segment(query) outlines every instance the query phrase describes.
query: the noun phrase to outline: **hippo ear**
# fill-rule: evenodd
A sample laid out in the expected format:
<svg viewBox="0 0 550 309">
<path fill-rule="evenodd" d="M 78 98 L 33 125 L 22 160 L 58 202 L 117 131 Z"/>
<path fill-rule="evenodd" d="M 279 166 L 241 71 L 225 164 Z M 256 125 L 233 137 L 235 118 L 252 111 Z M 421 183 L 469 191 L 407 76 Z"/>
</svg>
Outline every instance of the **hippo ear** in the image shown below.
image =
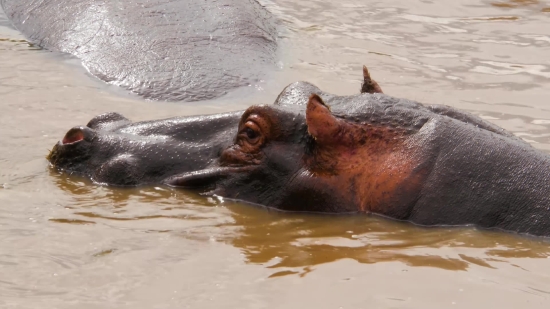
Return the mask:
<svg viewBox="0 0 550 309">
<path fill-rule="evenodd" d="M 377 82 L 371 78 L 370 74 L 367 67 L 364 64 L 363 69 L 363 74 L 364 80 L 362 84 L 361 91 L 361 93 L 372 93 L 370 94 L 377 93 L 383 93 L 382 89 L 381 88 Z"/>
<path fill-rule="evenodd" d="M 331 144 L 338 141 L 338 134 L 341 128 L 341 124 L 340 120 L 333 116 L 329 108 L 318 95 L 312 94 L 309 99 L 306 110 L 306 121 L 308 129 L 308 133 L 317 141 L 322 144 Z"/>
</svg>

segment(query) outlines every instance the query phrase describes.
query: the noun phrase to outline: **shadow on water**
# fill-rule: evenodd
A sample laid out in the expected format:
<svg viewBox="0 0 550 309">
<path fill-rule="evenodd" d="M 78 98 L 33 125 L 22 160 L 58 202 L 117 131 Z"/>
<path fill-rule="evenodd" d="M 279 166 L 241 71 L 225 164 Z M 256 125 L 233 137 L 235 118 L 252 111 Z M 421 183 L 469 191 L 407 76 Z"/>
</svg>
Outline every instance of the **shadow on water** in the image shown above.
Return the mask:
<svg viewBox="0 0 550 309">
<path fill-rule="evenodd" d="M 70 193 L 72 201 L 66 207 L 72 209 L 74 218 L 55 218 L 50 220 L 59 223 L 86 224 L 104 223 L 112 225 L 121 224 L 128 228 L 145 229 L 150 232 L 169 232 L 185 238 L 208 241 L 214 240 L 229 244 L 239 249 L 248 263 L 263 265 L 277 270 L 271 277 L 296 274 L 305 276 L 313 266 L 349 258 L 360 263 L 400 262 L 413 267 L 423 266 L 463 272 L 473 265 L 490 268 L 498 268 L 499 263 L 513 263 L 510 259 L 527 258 L 548 258 L 550 254 L 550 245 L 547 240 L 497 231 L 483 231 L 468 227 L 421 227 L 405 222 L 398 222 L 370 215 L 328 215 L 281 212 L 269 209 L 227 201 L 220 198 L 204 197 L 192 193 L 160 187 L 134 188 L 109 188 L 95 185 L 86 180 L 52 171 L 52 175 L 59 188 Z"/>
</svg>

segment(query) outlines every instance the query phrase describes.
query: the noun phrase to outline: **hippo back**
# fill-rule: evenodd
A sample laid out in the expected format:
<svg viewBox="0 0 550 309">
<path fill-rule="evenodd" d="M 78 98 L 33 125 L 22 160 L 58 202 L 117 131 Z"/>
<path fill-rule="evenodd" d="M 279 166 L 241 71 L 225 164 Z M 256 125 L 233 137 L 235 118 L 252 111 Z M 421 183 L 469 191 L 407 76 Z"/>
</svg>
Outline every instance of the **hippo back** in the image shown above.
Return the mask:
<svg viewBox="0 0 550 309">
<path fill-rule="evenodd" d="M 260 80 L 268 67 L 273 65 L 276 46 L 276 31 L 271 15 L 254 0 L 145 0 L 141 1 L 65 0 L 48 1 L 38 0 L 0 0 L 1 5 L 16 27 L 33 42 L 47 49 L 71 54 L 81 59 L 85 67 L 95 76 L 109 83 L 121 86 L 146 98 L 173 101 L 194 101 L 216 98 L 237 87 L 245 86 Z"/>
</svg>

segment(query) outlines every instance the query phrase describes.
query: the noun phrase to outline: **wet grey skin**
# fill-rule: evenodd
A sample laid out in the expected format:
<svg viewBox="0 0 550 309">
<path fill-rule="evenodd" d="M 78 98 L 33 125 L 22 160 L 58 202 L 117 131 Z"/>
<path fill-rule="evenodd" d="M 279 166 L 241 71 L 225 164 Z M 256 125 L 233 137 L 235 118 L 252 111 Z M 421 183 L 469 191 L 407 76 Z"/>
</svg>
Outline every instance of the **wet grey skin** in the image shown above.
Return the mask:
<svg viewBox="0 0 550 309">
<path fill-rule="evenodd" d="M 77 126 L 68 131 L 64 138 L 55 145 L 48 156 L 48 160 L 58 169 L 67 173 L 87 177 L 99 184 L 118 186 L 132 186 L 162 183 L 168 177 L 186 172 L 203 169 L 217 159 L 223 148 L 231 144 L 236 131 L 236 125 L 240 118 L 240 113 L 229 113 L 207 116 L 179 117 L 155 121 L 147 121 L 134 123 L 118 113 L 107 113 L 94 118 L 85 126 Z"/>
<path fill-rule="evenodd" d="M 153 121 L 133 124 L 118 114 L 109 114 L 95 118 L 85 127 L 74 128 L 57 144 L 49 158 L 56 168 L 90 177 L 96 182 L 108 185 L 162 184 L 230 198 L 281 210 L 332 213 L 373 213 L 399 220 L 406 220 L 422 225 L 473 225 L 541 236 L 550 236 L 550 157 L 502 129 L 475 116 L 443 105 L 426 105 L 385 95 L 376 91 L 348 96 L 332 96 L 305 81 L 287 86 L 272 105 L 253 106 L 244 112 Z M 411 167 L 403 179 L 390 189 L 376 178 L 384 169 L 366 178 L 372 170 L 339 170 L 338 164 L 356 159 L 348 156 L 362 152 L 366 156 L 359 164 L 366 164 L 397 151 L 401 152 L 392 163 L 379 162 L 387 168 L 401 164 Z M 337 132 L 330 145 L 318 132 L 329 125 L 329 121 L 318 127 L 309 120 L 319 110 L 359 132 L 367 138 L 351 139 Z M 338 155 L 341 148 L 350 159 L 343 159 Z M 364 192 L 369 192 L 379 197 L 365 196 Z M 336 150 L 326 155 L 326 149 Z M 385 176 L 393 177 L 397 170 Z"/>
<path fill-rule="evenodd" d="M 276 22 L 270 13 L 254 0 L 152 0 L 130 1 L 78 0 L 0 0 L 0 4 L 15 27 L 33 43 L 46 49 L 70 54 L 79 58 L 90 73 L 103 81 L 120 86 L 148 99 L 171 101 L 197 101 L 217 98 L 236 88 L 256 83 L 264 78 L 275 69 L 277 42 Z"/>
</svg>

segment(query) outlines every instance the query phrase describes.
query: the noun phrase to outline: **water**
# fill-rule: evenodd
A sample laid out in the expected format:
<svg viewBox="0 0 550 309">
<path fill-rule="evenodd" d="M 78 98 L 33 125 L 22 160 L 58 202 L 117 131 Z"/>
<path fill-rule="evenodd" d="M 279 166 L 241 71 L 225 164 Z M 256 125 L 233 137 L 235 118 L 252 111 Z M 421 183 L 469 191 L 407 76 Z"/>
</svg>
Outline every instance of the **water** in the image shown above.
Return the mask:
<svg viewBox="0 0 550 309">
<path fill-rule="evenodd" d="M 213 102 L 182 104 L 144 101 L 92 79 L 75 59 L 34 48 L 0 15 L 0 280 L 0 308 L 441 308 L 547 308 L 550 304 L 550 244 L 546 240 L 471 228 L 424 228 L 369 216 L 321 216 L 281 213 L 159 187 L 120 190 L 95 186 L 86 180 L 61 174 L 49 168 L 44 156 L 71 126 L 85 124 L 93 115 L 115 110 L 134 120 L 138 120 L 243 109 L 252 104 L 271 103 L 285 85 L 297 80 L 307 80 L 332 93 L 343 94 L 358 93 L 362 65 L 366 63 L 386 93 L 427 103 L 442 103 L 475 113 L 515 133 L 544 151 L 550 152 L 550 3 L 546 1 L 421 1 L 417 0 L 369 1 L 319 1 L 261 0 L 282 21 L 280 70 L 261 84 Z"/>
</svg>

